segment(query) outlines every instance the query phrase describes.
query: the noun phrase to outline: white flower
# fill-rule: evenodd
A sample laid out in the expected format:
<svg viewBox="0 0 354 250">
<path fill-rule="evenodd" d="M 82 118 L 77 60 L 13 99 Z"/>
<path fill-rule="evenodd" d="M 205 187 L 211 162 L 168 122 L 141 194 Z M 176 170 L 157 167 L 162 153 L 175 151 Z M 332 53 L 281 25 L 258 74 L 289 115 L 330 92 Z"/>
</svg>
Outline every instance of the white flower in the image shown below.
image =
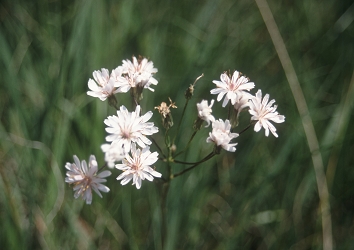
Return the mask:
<svg viewBox="0 0 354 250">
<path fill-rule="evenodd" d="M 109 96 L 113 95 L 116 93 L 120 92 L 119 90 L 115 88 L 115 83 L 114 79 L 110 77 L 109 71 L 106 69 L 102 68 L 102 72 L 98 70 L 93 72 L 93 74 L 94 80 L 90 79 L 89 78 L 88 85 L 88 86 L 91 91 L 87 91 L 87 95 L 94 97 L 98 97 L 102 101 L 106 100 Z"/>
<path fill-rule="evenodd" d="M 199 103 L 197 103 L 198 115 L 198 117 L 207 122 L 206 128 L 207 127 L 210 125 L 210 122 L 214 122 L 215 120 L 214 116 L 212 114 L 211 116 L 212 110 L 213 109 L 211 109 L 214 103 L 214 100 L 211 100 L 211 103 L 208 107 L 208 101 L 204 100 L 203 100 Z"/>
<path fill-rule="evenodd" d="M 162 175 L 154 170 L 154 169 L 150 167 L 153 164 L 158 160 L 158 153 L 156 152 L 151 153 L 148 146 L 142 149 L 136 149 L 136 145 L 132 143 L 131 152 L 131 157 L 128 153 L 125 159 L 123 159 L 122 164 L 116 164 L 116 168 L 125 171 L 117 177 L 117 180 L 122 180 L 120 184 L 125 185 L 131 181 L 129 180 L 133 180 L 132 184 L 136 186 L 137 189 L 140 189 L 142 180 L 146 179 L 153 182 L 153 177 L 158 177 L 159 179 Z"/>
<path fill-rule="evenodd" d="M 265 95 L 262 102 L 262 94 L 261 90 L 258 90 L 255 97 L 251 99 L 249 107 L 250 107 L 249 112 L 252 115 L 251 120 L 255 120 L 259 121 L 255 124 L 254 131 L 258 132 L 263 127 L 265 130 L 265 136 L 269 136 L 269 129 L 275 137 L 279 137 L 276 132 L 276 128 L 269 122 L 272 121 L 276 123 L 281 123 L 285 121 L 285 116 L 278 114 L 277 110 L 277 105 L 271 107 L 276 100 L 271 100 L 268 104 L 269 96 L 268 94 Z"/>
<path fill-rule="evenodd" d="M 231 125 L 229 121 L 230 120 L 225 120 L 225 122 L 221 119 L 219 119 L 212 123 L 212 128 L 213 126 L 212 132 L 209 133 L 209 136 L 206 141 L 209 143 L 210 142 L 214 143 L 218 146 L 220 146 L 226 150 L 227 151 L 233 152 L 237 149 L 233 146 L 237 146 L 237 143 L 229 144 L 230 141 L 234 138 L 240 136 L 236 133 L 231 133 L 230 128 L 231 130 Z"/>
<path fill-rule="evenodd" d="M 81 164 L 77 156 L 73 155 L 74 163 L 66 163 L 65 167 L 68 170 L 66 174 L 65 182 L 70 184 L 74 184 L 73 190 L 75 191 L 74 195 L 75 199 L 81 196 L 83 200 L 86 200 L 86 204 L 91 204 L 92 200 L 92 189 L 102 198 L 100 191 L 108 193 L 111 189 L 100 183 L 107 182 L 104 178 L 110 176 L 111 172 L 107 170 L 97 174 L 98 168 L 96 159 L 94 155 L 91 155 L 89 161 L 89 166 L 84 159 Z"/>
<path fill-rule="evenodd" d="M 114 82 L 114 86 L 117 87 L 121 85 L 121 83 L 125 81 L 125 79 L 123 75 L 124 68 L 121 66 L 119 66 L 113 70 L 112 71 L 111 75 L 110 76 L 111 80 L 115 81 Z M 120 92 L 125 92 L 123 91 L 122 90 L 118 88 L 119 93 Z"/>
<path fill-rule="evenodd" d="M 244 108 L 249 107 L 249 100 L 253 98 L 253 96 L 247 92 L 242 95 L 241 96 L 239 100 L 234 104 L 234 107 L 237 112 L 237 117 L 238 117 L 240 113 Z"/>
<path fill-rule="evenodd" d="M 119 148 L 123 148 L 126 153 L 130 152 L 131 143 L 133 142 L 138 144 L 142 148 L 146 147 L 146 145 L 150 145 L 151 141 L 145 135 L 151 135 L 158 132 L 158 128 L 154 126 L 154 122 L 146 122 L 151 118 L 153 114 L 150 110 L 144 115 L 140 117 L 140 104 L 136 108 L 135 112 L 129 113 L 125 106 L 121 106 L 117 112 L 117 116 L 110 116 L 105 119 L 104 122 L 107 126 L 106 131 L 111 134 L 106 137 L 107 141 L 117 145 Z"/>
<path fill-rule="evenodd" d="M 105 154 L 105 160 L 108 166 L 108 167 L 113 168 L 115 164 L 115 162 L 121 161 L 125 157 L 125 153 L 123 148 L 118 146 L 117 144 L 104 144 L 100 146 L 102 150 Z"/>
<path fill-rule="evenodd" d="M 155 89 L 150 88 L 151 83 L 152 84 L 157 86 L 158 82 L 152 75 L 159 71 L 154 67 L 152 61 L 149 61 L 145 58 L 139 60 L 135 57 L 132 57 L 133 62 L 129 60 L 123 60 L 123 71 L 124 79 L 120 79 L 115 86 L 119 88 L 120 91 L 125 92 L 129 91 L 131 87 L 132 88 L 138 87 L 141 88 L 146 88 L 152 91 Z"/>
<path fill-rule="evenodd" d="M 231 80 L 227 74 L 228 73 L 222 73 L 220 77 L 221 81 L 214 80 L 213 83 L 216 84 L 217 88 L 211 90 L 210 93 L 213 94 L 218 94 L 217 99 L 217 101 L 219 101 L 225 96 L 222 106 L 225 107 L 230 99 L 233 106 L 237 101 L 239 101 L 242 95 L 251 89 L 254 88 L 255 84 L 253 82 L 249 82 L 249 79 L 244 76 L 243 76 L 237 71 L 236 70 L 233 74 Z"/>
</svg>

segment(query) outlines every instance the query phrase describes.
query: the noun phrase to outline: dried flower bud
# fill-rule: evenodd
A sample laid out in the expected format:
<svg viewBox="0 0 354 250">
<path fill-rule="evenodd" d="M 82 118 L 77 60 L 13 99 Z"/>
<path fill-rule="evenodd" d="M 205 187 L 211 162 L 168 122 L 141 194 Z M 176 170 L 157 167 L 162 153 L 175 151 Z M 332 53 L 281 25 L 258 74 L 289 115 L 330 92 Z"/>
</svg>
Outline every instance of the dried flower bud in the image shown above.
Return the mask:
<svg viewBox="0 0 354 250">
<path fill-rule="evenodd" d="M 187 100 L 191 99 L 191 98 L 193 95 L 194 89 L 194 85 L 190 85 L 189 87 L 185 92 L 185 97 Z"/>
<path fill-rule="evenodd" d="M 193 84 L 191 84 L 185 92 L 185 98 L 188 100 L 190 100 L 193 95 L 194 91 L 194 87 L 196 83 L 200 78 L 204 76 L 204 74 L 203 74 L 198 77 L 196 79 Z"/>
<path fill-rule="evenodd" d="M 162 123 L 165 128 L 168 129 L 172 127 L 173 125 L 173 120 L 170 108 L 177 108 L 177 107 L 173 101 L 169 98 L 170 102 L 170 104 L 168 105 L 164 102 L 162 102 L 160 106 L 155 107 L 161 115 L 162 119 Z"/>
</svg>

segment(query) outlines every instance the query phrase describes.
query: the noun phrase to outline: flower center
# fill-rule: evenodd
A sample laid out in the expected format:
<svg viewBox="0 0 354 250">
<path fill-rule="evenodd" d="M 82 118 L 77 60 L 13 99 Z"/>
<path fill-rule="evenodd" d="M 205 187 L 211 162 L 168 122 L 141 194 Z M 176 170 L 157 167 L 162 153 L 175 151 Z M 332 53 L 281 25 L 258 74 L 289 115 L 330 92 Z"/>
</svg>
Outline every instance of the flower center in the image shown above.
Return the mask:
<svg viewBox="0 0 354 250">
<path fill-rule="evenodd" d="M 130 135 L 129 131 L 123 131 L 122 133 L 122 137 L 125 139 L 130 139 L 131 136 Z"/>
</svg>

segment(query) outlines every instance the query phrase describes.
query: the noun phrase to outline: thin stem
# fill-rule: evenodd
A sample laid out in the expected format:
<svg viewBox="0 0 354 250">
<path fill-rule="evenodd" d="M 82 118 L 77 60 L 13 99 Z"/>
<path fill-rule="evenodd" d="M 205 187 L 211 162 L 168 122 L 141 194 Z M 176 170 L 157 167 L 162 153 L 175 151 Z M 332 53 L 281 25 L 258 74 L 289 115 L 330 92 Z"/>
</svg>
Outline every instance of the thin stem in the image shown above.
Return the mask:
<svg viewBox="0 0 354 250">
<path fill-rule="evenodd" d="M 181 154 L 185 151 L 187 150 L 191 143 L 191 142 L 195 136 L 198 131 L 197 129 L 196 131 L 194 131 L 191 137 L 186 146 L 183 150 L 179 152 L 175 155 L 173 156 L 176 157 Z"/>
<path fill-rule="evenodd" d="M 169 189 L 171 177 L 171 164 L 170 166 L 171 152 L 170 145 L 167 146 L 168 151 L 167 168 L 167 179 L 163 185 L 162 190 L 162 199 L 161 203 L 162 217 L 162 229 L 163 227 L 162 234 L 162 243 L 164 247 L 167 231 L 167 221 L 166 216 L 167 212 L 167 208 L 166 204 L 167 200 L 167 196 Z M 166 130 L 166 138 L 167 136 L 167 131 L 169 130 Z"/>
<path fill-rule="evenodd" d="M 176 160 L 174 158 L 173 162 L 176 163 L 187 165 L 193 165 L 197 163 L 195 162 L 187 162 Z"/>
<path fill-rule="evenodd" d="M 108 98 L 108 104 L 113 107 L 117 110 L 119 110 L 119 107 L 117 105 L 117 101 L 114 95 L 110 96 Z"/>
<path fill-rule="evenodd" d="M 196 163 L 190 167 L 176 174 L 172 175 L 171 179 L 172 178 L 174 178 L 179 176 L 193 169 L 199 165 L 199 164 L 204 162 L 210 159 L 215 155 L 214 151 L 212 152 L 202 160 Z"/>
<path fill-rule="evenodd" d="M 250 123 L 249 125 L 240 132 L 238 134 L 240 135 L 246 131 L 250 128 L 252 124 Z"/>
<path fill-rule="evenodd" d="M 164 139 L 165 145 L 168 149 L 170 148 L 170 144 L 167 142 L 168 138 L 168 133 L 169 129 L 166 129 L 165 135 Z"/>
<path fill-rule="evenodd" d="M 157 148 L 161 155 L 165 158 L 166 158 L 162 150 L 155 140 L 153 140 L 155 139 L 151 137 L 150 139 L 154 144 Z"/>
<path fill-rule="evenodd" d="M 180 118 L 176 133 L 174 137 L 172 142 L 174 143 L 177 136 L 178 136 L 180 129 L 181 125 L 186 109 L 189 102 L 189 99 L 186 99 L 186 102 L 184 106 L 181 118 Z"/>
<path fill-rule="evenodd" d="M 231 108 L 233 107 L 231 103 L 231 102 L 230 100 L 228 107 L 228 120 L 230 120 L 231 114 Z"/>
<path fill-rule="evenodd" d="M 97 170 L 97 174 L 99 172 L 106 167 L 107 167 L 107 163 L 105 163 L 101 168 Z"/>
<path fill-rule="evenodd" d="M 185 111 L 189 102 L 189 101 L 193 94 L 195 84 L 196 84 L 198 80 L 204 76 L 203 72 L 202 74 L 195 79 L 194 83 L 190 86 L 189 90 L 191 90 L 189 98 L 186 94 L 186 103 L 185 103 L 182 115 L 179 121 L 178 128 L 177 126 L 177 131 L 172 141 L 173 145 L 175 141 L 175 140 L 179 133 L 181 124 L 185 113 Z"/>
<path fill-rule="evenodd" d="M 211 158 L 206 158 L 210 156 L 210 154 L 201 160 L 197 162 L 185 162 L 173 159 L 173 162 L 176 163 L 188 165 L 193 165 L 202 163 Z"/>
<path fill-rule="evenodd" d="M 163 184 L 162 189 L 162 198 L 161 203 L 162 221 L 162 245 L 164 246 L 166 240 L 167 230 L 167 221 L 166 217 L 167 211 L 166 203 L 167 199 L 167 196 L 169 189 L 170 184 L 169 181 L 167 181 Z"/>
</svg>

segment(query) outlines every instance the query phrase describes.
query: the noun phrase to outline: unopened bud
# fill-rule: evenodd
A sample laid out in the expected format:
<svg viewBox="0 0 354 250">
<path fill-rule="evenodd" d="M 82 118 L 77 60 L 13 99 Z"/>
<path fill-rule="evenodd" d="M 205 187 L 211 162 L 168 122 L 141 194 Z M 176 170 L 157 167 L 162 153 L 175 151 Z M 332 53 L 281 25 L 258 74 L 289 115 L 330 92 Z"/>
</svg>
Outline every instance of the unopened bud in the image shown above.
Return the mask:
<svg viewBox="0 0 354 250">
<path fill-rule="evenodd" d="M 200 78 L 204 76 L 204 74 L 203 74 L 198 77 L 196 79 L 193 84 L 191 84 L 185 92 L 185 98 L 188 100 L 190 100 L 193 95 L 194 91 L 194 87 L 196 83 Z"/>
</svg>

